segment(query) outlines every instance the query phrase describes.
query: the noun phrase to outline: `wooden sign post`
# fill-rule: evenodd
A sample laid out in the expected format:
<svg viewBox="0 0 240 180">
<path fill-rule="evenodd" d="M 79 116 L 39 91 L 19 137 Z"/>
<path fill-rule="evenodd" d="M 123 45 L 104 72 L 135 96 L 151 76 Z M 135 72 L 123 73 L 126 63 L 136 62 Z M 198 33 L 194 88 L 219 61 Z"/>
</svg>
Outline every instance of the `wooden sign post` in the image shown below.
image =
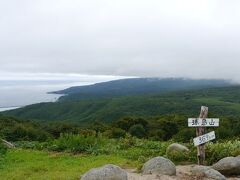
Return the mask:
<svg viewBox="0 0 240 180">
<path fill-rule="evenodd" d="M 197 154 L 198 160 L 198 164 L 200 165 L 204 165 L 205 157 L 205 144 L 202 144 L 197 147 L 198 155 Z M 199 118 L 207 118 L 208 114 L 208 107 L 202 106 L 201 109 Z M 206 132 L 206 128 L 204 127 L 199 127 L 196 129 L 196 133 L 197 137 L 200 136 L 204 135 Z"/>
<path fill-rule="evenodd" d="M 209 133 L 206 134 L 206 127 L 218 127 L 219 125 L 219 119 L 215 118 L 207 118 L 208 114 L 208 107 L 202 106 L 199 118 L 189 118 L 188 121 L 188 126 L 191 127 L 196 127 L 196 133 L 197 137 L 195 138 L 194 139 L 194 145 L 197 146 L 197 150 L 198 164 L 200 165 L 204 165 L 205 157 L 205 143 L 207 142 L 215 139 L 215 132 L 213 131 Z"/>
</svg>

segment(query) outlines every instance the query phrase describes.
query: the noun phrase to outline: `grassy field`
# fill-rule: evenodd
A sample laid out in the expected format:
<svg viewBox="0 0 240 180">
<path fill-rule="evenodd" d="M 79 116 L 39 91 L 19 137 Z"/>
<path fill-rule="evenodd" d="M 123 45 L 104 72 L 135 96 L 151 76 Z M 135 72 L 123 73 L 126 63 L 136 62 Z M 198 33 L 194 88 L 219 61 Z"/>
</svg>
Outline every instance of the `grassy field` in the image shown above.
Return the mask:
<svg viewBox="0 0 240 180">
<path fill-rule="evenodd" d="M 19 149 L 17 150 L 12 150 L 7 153 L 4 163 L 0 169 L 0 179 L 3 180 L 65 180 L 72 180 L 79 179 L 82 174 L 88 170 L 94 167 L 98 167 L 106 164 L 113 163 L 122 167 L 137 167 L 136 162 L 128 160 L 122 157 L 114 155 L 101 155 L 97 156 L 91 155 L 83 156 L 85 155 L 74 155 L 63 153 L 52 153 L 41 151 L 29 150 L 25 150 Z"/>
<path fill-rule="evenodd" d="M 111 145 L 118 147 L 117 149 L 108 151 L 106 151 L 114 147 L 107 146 L 97 147 L 100 149 L 104 147 L 105 151 L 99 151 L 95 155 L 95 151 L 91 153 L 78 153 L 78 156 L 74 153 L 68 153 L 64 150 L 60 152 L 43 150 L 29 149 L 24 149 L 20 148 L 13 150 L 8 150 L 7 154 L 5 154 L 3 160 L 0 161 L 0 179 L 3 180 L 75 180 L 80 178 L 80 176 L 90 169 L 108 164 L 114 164 L 124 168 L 141 168 L 146 161 L 154 157 L 161 156 L 167 157 L 177 165 L 186 164 L 193 164 L 197 162 L 196 155 L 197 154 L 196 149 L 192 144 L 185 144 L 190 148 L 190 152 L 186 154 L 180 153 L 166 154 L 166 149 L 171 142 L 157 142 L 146 140 L 142 140 L 133 138 L 135 139 L 122 139 L 123 142 Z M 235 156 L 233 157 L 240 155 L 240 140 L 235 140 L 233 141 L 227 141 L 212 143 L 208 143 L 206 146 L 206 161 L 207 165 L 212 165 L 224 157 Z M 114 143 L 110 139 L 109 142 Z"/>
</svg>

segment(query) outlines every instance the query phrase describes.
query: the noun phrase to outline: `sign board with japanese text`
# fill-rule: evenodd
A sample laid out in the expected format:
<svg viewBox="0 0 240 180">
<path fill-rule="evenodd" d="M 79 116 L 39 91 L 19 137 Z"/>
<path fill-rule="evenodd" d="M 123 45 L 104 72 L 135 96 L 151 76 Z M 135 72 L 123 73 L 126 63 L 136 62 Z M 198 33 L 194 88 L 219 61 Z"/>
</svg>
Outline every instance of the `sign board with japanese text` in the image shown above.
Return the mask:
<svg viewBox="0 0 240 180">
<path fill-rule="evenodd" d="M 189 118 L 188 121 L 188 127 L 219 127 L 219 119 L 217 118 Z"/>
<path fill-rule="evenodd" d="M 205 143 L 213 140 L 216 139 L 215 132 L 213 131 L 211 132 L 198 137 L 194 138 L 193 142 L 194 140 L 194 146 L 198 146 L 202 144 L 206 144 Z"/>
<path fill-rule="evenodd" d="M 219 127 L 220 120 L 217 118 L 208 118 L 208 107 L 204 106 L 201 106 L 201 110 L 200 113 L 199 118 L 188 118 L 188 127 L 195 127 L 196 129 L 196 138 L 193 139 L 194 146 L 198 147 L 197 148 L 197 152 L 198 164 L 200 165 L 204 165 L 205 163 L 206 154 L 205 149 L 205 143 L 206 143 L 215 139 L 216 139 L 215 132 L 213 131 L 209 133 L 207 133 L 207 127 Z"/>
</svg>

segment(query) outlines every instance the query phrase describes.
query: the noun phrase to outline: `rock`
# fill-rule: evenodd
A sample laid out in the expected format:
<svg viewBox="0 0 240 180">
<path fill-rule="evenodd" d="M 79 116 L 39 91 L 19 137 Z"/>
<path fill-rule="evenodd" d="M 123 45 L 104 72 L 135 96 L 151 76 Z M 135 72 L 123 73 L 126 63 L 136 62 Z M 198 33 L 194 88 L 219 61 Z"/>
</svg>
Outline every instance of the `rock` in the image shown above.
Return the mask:
<svg viewBox="0 0 240 180">
<path fill-rule="evenodd" d="M 0 139 L 4 145 L 8 148 L 15 148 L 15 145 L 3 139 Z"/>
<path fill-rule="evenodd" d="M 157 174 L 168 175 L 173 176 L 171 175 L 176 175 L 176 167 L 173 162 L 168 159 L 167 159 L 163 157 L 157 157 L 155 158 L 154 158 L 145 163 L 142 170 L 143 174 Z"/>
<path fill-rule="evenodd" d="M 166 153 L 169 154 L 174 153 L 172 152 L 177 152 L 184 153 L 189 152 L 189 149 L 186 147 L 180 144 L 176 143 L 172 144 L 167 148 L 167 149 Z"/>
<path fill-rule="evenodd" d="M 206 179 L 221 180 L 226 180 L 225 176 L 222 175 L 222 174 L 215 170 L 210 167 L 204 166 L 195 166 L 194 168 L 193 166 L 192 173 L 195 177 L 196 176 L 202 177 Z"/>
<path fill-rule="evenodd" d="M 214 169 L 225 175 L 240 175 L 240 158 L 238 157 L 228 157 L 226 158 L 225 158 L 221 160 L 212 166 Z"/>
<path fill-rule="evenodd" d="M 104 166 L 100 168 L 98 168 L 92 169 L 85 174 L 81 177 L 81 180 L 127 180 L 128 178 L 127 172 L 124 171 L 124 170 L 117 166 L 109 164 L 109 165 Z"/>
</svg>

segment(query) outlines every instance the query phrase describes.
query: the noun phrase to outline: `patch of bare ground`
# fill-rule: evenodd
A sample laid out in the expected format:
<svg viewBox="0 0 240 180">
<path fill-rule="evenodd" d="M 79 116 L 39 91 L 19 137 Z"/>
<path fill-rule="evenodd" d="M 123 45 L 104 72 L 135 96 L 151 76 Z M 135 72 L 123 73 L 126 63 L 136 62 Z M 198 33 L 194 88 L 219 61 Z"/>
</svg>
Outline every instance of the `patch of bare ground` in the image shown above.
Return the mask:
<svg viewBox="0 0 240 180">
<path fill-rule="evenodd" d="M 188 165 L 184 166 L 177 166 L 177 175 L 175 176 L 157 175 L 142 175 L 136 172 L 138 171 L 134 170 L 128 170 L 128 179 L 131 180 L 206 180 L 206 179 L 203 174 L 203 176 L 193 176 L 191 172 L 191 169 L 195 166 L 193 165 Z M 240 177 L 230 177 L 232 178 L 227 178 L 227 180 L 240 180 Z"/>
</svg>

